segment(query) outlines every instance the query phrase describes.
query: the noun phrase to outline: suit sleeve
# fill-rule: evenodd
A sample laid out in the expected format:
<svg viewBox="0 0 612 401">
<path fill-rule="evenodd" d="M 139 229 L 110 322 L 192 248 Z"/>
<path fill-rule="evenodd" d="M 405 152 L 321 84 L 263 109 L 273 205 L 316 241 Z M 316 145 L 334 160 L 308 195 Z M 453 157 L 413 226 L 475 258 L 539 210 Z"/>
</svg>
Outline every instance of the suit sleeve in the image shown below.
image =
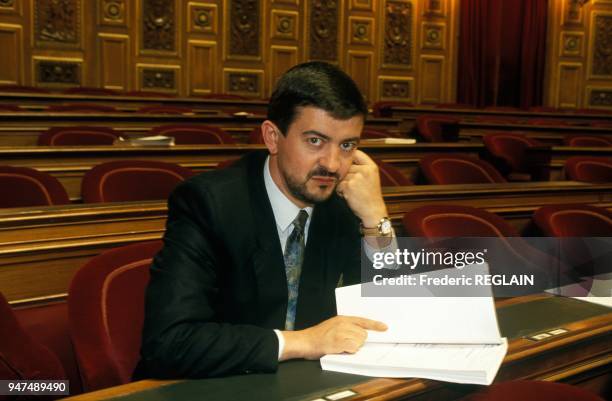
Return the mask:
<svg viewBox="0 0 612 401">
<path fill-rule="evenodd" d="M 141 352 L 140 376 L 163 378 L 201 378 L 254 371 L 265 372 L 276 371 L 278 363 L 278 340 L 273 330 L 265 329 L 251 325 L 232 324 L 220 321 L 216 313 L 220 290 L 219 277 L 223 268 L 223 257 L 219 250 L 218 238 L 213 231 L 215 226 L 212 197 L 200 186 L 187 182 L 177 189 L 170 198 L 167 224 L 163 248 L 155 258 L 151 268 L 151 279 L 146 293 L 145 314 Z"/>
</svg>

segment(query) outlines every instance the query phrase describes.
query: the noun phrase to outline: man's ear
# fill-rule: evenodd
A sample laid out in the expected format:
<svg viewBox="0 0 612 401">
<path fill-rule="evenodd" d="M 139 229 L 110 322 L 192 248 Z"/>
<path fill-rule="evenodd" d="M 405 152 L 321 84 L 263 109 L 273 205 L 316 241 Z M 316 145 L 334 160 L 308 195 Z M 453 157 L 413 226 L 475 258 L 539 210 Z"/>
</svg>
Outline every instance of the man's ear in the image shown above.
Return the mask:
<svg viewBox="0 0 612 401">
<path fill-rule="evenodd" d="M 263 140 L 271 155 L 275 155 L 278 151 L 278 146 L 279 136 L 282 135 L 279 130 L 274 123 L 266 119 L 261 125 L 261 129 Z"/>
</svg>

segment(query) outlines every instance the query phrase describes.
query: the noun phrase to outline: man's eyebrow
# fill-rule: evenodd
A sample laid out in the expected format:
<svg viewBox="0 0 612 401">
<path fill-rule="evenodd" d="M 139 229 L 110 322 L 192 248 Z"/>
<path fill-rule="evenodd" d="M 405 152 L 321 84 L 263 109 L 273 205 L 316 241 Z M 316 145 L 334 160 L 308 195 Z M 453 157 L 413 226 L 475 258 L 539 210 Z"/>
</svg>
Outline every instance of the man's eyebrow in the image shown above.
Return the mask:
<svg viewBox="0 0 612 401">
<path fill-rule="evenodd" d="M 308 130 L 302 132 L 302 135 L 316 135 L 326 140 L 330 140 L 331 139 L 329 136 L 322 133 L 316 130 Z M 359 142 L 360 139 L 359 136 L 354 136 L 356 137 L 351 137 L 346 139 L 342 141 L 343 143 L 348 142 Z"/>
</svg>

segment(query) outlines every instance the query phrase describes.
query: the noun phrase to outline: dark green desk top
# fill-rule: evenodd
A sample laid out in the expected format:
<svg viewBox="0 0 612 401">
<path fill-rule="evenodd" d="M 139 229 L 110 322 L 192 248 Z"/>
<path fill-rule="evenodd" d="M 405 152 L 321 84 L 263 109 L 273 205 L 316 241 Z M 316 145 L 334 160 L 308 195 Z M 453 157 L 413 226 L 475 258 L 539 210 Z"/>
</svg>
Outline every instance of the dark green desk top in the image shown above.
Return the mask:
<svg viewBox="0 0 612 401">
<path fill-rule="evenodd" d="M 213 401 L 222 400 L 240 401 L 263 400 L 269 401 L 282 400 L 292 401 L 303 400 L 311 400 L 343 390 L 372 379 L 368 377 L 322 371 L 318 361 L 307 361 L 299 360 L 280 363 L 277 374 L 256 374 L 199 380 L 189 380 L 144 391 L 113 399 L 119 401 L 146 401 L 195 400 Z M 603 306 L 567 298 L 545 298 L 529 302 L 510 305 L 497 309 L 500 328 L 503 336 L 514 339 L 551 329 L 561 327 L 566 324 L 609 313 L 611 309 Z"/>
</svg>

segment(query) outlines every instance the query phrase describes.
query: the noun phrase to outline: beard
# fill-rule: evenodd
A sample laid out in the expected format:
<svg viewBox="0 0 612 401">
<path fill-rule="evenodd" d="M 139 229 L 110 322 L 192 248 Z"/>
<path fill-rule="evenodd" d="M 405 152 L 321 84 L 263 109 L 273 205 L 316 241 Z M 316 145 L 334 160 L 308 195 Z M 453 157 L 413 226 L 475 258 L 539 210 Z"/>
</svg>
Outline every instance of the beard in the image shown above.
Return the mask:
<svg viewBox="0 0 612 401">
<path fill-rule="evenodd" d="M 291 176 L 284 170 L 279 169 L 284 178 L 288 189 L 294 197 L 307 204 L 315 204 L 324 202 L 333 194 L 339 180 L 339 174 L 330 172 L 323 167 L 317 166 L 308 173 L 305 180 L 301 181 Z M 332 185 L 326 186 L 317 186 L 318 190 L 309 190 L 307 185 L 309 181 L 313 176 L 330 177 L 335 178 L 336 182 Z"/>
</svg>

